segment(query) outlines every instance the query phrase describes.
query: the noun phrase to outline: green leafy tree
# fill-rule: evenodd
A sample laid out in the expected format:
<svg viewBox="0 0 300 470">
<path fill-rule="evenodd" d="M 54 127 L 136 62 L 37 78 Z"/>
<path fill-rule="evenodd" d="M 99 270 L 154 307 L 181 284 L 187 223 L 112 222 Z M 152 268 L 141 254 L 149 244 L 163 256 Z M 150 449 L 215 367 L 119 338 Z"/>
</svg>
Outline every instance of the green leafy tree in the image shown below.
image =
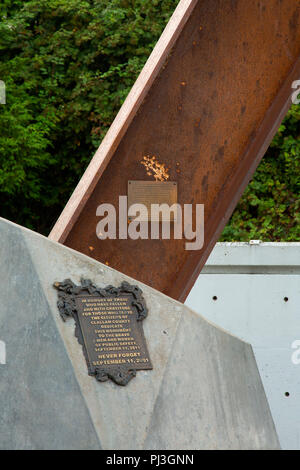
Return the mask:
<svg viewBox="0 0 300 470">
<path fill-rule="evenodd" d="M 2 20 L 0 26 L 0 78 L 5 81 L 7 92 L 7 105 L 0 108 L 0 193 L 1 215 L 43 233 L 48 233 L 50 227 L 56 219 L 78 181 L 91 157 L 101 141 L 153 48 L 179 0 L 89 0 L 32 0 L 20 3 L 6 0 L 0 14 Z"/>
<path fill-rule="evenodd" d="M 300 105 L 294 105 L 289 112 L 262 161 L 225 229 L 222 236 L 222 241 L 247 241 L 253 239 L 260 239 L 264 241 L 295 241 L 300 240 L 300 121 Z"/>
</svg>

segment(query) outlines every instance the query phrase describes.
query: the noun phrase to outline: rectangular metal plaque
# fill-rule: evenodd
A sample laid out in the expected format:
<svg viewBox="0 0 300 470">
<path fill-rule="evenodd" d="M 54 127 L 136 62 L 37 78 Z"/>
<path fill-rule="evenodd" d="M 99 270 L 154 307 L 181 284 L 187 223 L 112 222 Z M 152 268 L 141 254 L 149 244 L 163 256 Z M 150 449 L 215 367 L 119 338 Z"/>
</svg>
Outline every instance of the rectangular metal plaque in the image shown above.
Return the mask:
<svg viewBox="0 0 300 470">
<path fill-rule="evenodd" d="M 151 215 L 151 204 L 166 204 L 170 207 L 177 202 L 177 183 L 165 181 L 164 182 L 156 181 L 138 181 L 130 180 L 128 183 L 128 207 L 134 204 L 143 204 L 146 206 L 148 213 L 148 217 L 146 218 L 141 214 L 140 220 L 145 222 L 153 220 L 156 221 L 176 221 L 176 212 L 171 211 L 169 216 L 165 217 L 165 218 L 160 215 L 157 217 Z M 129 216 L 130 220 L 135 217 Z"/>
<path fill-rule="evenodd" d="M 129 296 L 123 295 L 118 297 L 98 297 L 88 296 L 76 298 L 76 305 L 80 324 L 90 364 L 94 367 L 119 366 L 129 366 L 136 370 L 152 369 L 152 367 L 146 345 L 142 328 L 142 323 L 136 321 L 136 313 L 131 304 L 132 300 Z"/>
<path fill-rule="evenodd" d="M 62 282 L 55 282 L 54 286 L 58 291 L 58 309 L 64 322 L 71 316 L 75 321 L 75 335 L 82 346 L 84 355 L 87 363 L 89 375 L 95 376 L 98 381 L 103 382 L 110 379 L 119 385 L 126 385 L 136 374 L 136 370 L 151 370 L 152 366 L 144 335 L 142 323 L 149 313 L 140 288 L 124 281 L 119 287 L 110 286 L 104 287 L 98 287 L 89 280 L 82 278 L 80 287 L 73 283 L 71 279 L 67 279 Z"/>
</svg>

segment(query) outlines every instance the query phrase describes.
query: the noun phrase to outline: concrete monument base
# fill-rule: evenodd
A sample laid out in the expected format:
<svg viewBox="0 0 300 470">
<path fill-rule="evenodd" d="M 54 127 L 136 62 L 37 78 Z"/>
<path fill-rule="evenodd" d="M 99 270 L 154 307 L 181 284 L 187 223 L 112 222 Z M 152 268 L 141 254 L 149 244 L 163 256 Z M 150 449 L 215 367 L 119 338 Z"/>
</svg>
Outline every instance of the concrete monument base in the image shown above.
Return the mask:
<svg viewBox="0 0 300 470">
<path fill-rule="evenodd" d="M 142 284 L 92 259 L 0 218 L 0 263 L 1 279 L 0 302 L 0 339 L 2 346 L 2 365 L 0 362 L 0 449 L 250 449 L 279 449 L 278 440 L 251 346 L 217 327 L 185 306 Z M 101 383 L 88 375 L 82 349 L 74 335 L 74 321 L 63 323 L 57 308 L 57 294 L 52 283 L 69 277 L 78 285 L 81 277 L 90 279 L 99 286 L 120 285 L 123 280 L 141 287 L 150 313 L 142 324 L 154 370 L 142 371 L 124 388 L 110 382 Z"/>
</svg>

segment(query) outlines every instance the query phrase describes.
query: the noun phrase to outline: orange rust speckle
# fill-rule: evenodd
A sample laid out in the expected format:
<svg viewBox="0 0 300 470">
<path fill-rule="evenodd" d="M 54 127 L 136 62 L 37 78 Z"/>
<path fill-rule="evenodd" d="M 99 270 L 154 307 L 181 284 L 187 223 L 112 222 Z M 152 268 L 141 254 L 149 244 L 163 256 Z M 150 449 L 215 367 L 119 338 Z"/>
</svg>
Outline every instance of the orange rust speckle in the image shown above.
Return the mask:
<svg viewBox="0 0 300 470">
<path fill-rule="evenodd" d="M 182 81 L 181 84 L 182 86 L 186 86 L 186 82 L 184 81 Z"/>
<path fill-rule="evenodd" d="M 155 156 L 149 157 L 151 156 L 144 156 L 142 162 L 141 160 L 141 164 L 146 168 L 147 175 L 152 176 L 154 177 L 156 181 L 165 181 L 170 178 L 169 177 L 168 171 L 169 169 L 165 167 L 165 164 L 162 164 L 157 161 Z"/>
<path fill-rule="evenodd" d="M 89 246 L 89 250 L 92 251 L 94 250 L 94 247 L 93 246 Z"/>
<path fill-rule="evenodd" d="M 109 266 L 109 262 L 107 261 L 104 263 L 108 266 Z"/>
</svg>

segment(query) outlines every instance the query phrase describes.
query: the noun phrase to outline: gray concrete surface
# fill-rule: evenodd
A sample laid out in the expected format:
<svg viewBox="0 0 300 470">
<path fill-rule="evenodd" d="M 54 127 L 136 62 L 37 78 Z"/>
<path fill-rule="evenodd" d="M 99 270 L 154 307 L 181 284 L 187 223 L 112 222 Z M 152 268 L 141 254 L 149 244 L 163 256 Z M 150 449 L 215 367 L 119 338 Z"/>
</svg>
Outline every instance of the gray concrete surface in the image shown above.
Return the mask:
<svg viewBox="0 0 300 470">
<path fill-rule="evenodd" d="M 6 362 L 0 364 L 0 449 L 95 448 L 114 449 L 279 449 L 277 436 L 251 346 L 210 323 L 204 318 L 183 305 L 144 285 L 106 266 L 37 234 L 0 219 L 0 272 L 2 280 L 0 294 L 0 341 L 6 345 Z M 74 336 L 74 325 L 72 320 L 62 323 L 56 306 L 57 294 L 51 284 L 69 277 L 78 284 L 82 275 L 100 286 L 118 285 L 124 280 L 137 284 L 142 288 L 149 310 L 149 317 L 143 322 L 145 334 L 154 370 L 141 372 L 125 387 L 119 387 L 112 382 L 100 383 L 88 375 L 81 348 Z"/>
<path fill-rule="evenodd" d="M 187 306 L 205 315 L 206 318 L 251 344 L 254 352 L 282 449 L 291 450 L 300 450 L 300 408 L 299 404 L 300 388 L 300 317 L 299 313 L 300 297 L 300 243 L 219 243 L 215 247 L 186 302 Z"/>
</svg>

